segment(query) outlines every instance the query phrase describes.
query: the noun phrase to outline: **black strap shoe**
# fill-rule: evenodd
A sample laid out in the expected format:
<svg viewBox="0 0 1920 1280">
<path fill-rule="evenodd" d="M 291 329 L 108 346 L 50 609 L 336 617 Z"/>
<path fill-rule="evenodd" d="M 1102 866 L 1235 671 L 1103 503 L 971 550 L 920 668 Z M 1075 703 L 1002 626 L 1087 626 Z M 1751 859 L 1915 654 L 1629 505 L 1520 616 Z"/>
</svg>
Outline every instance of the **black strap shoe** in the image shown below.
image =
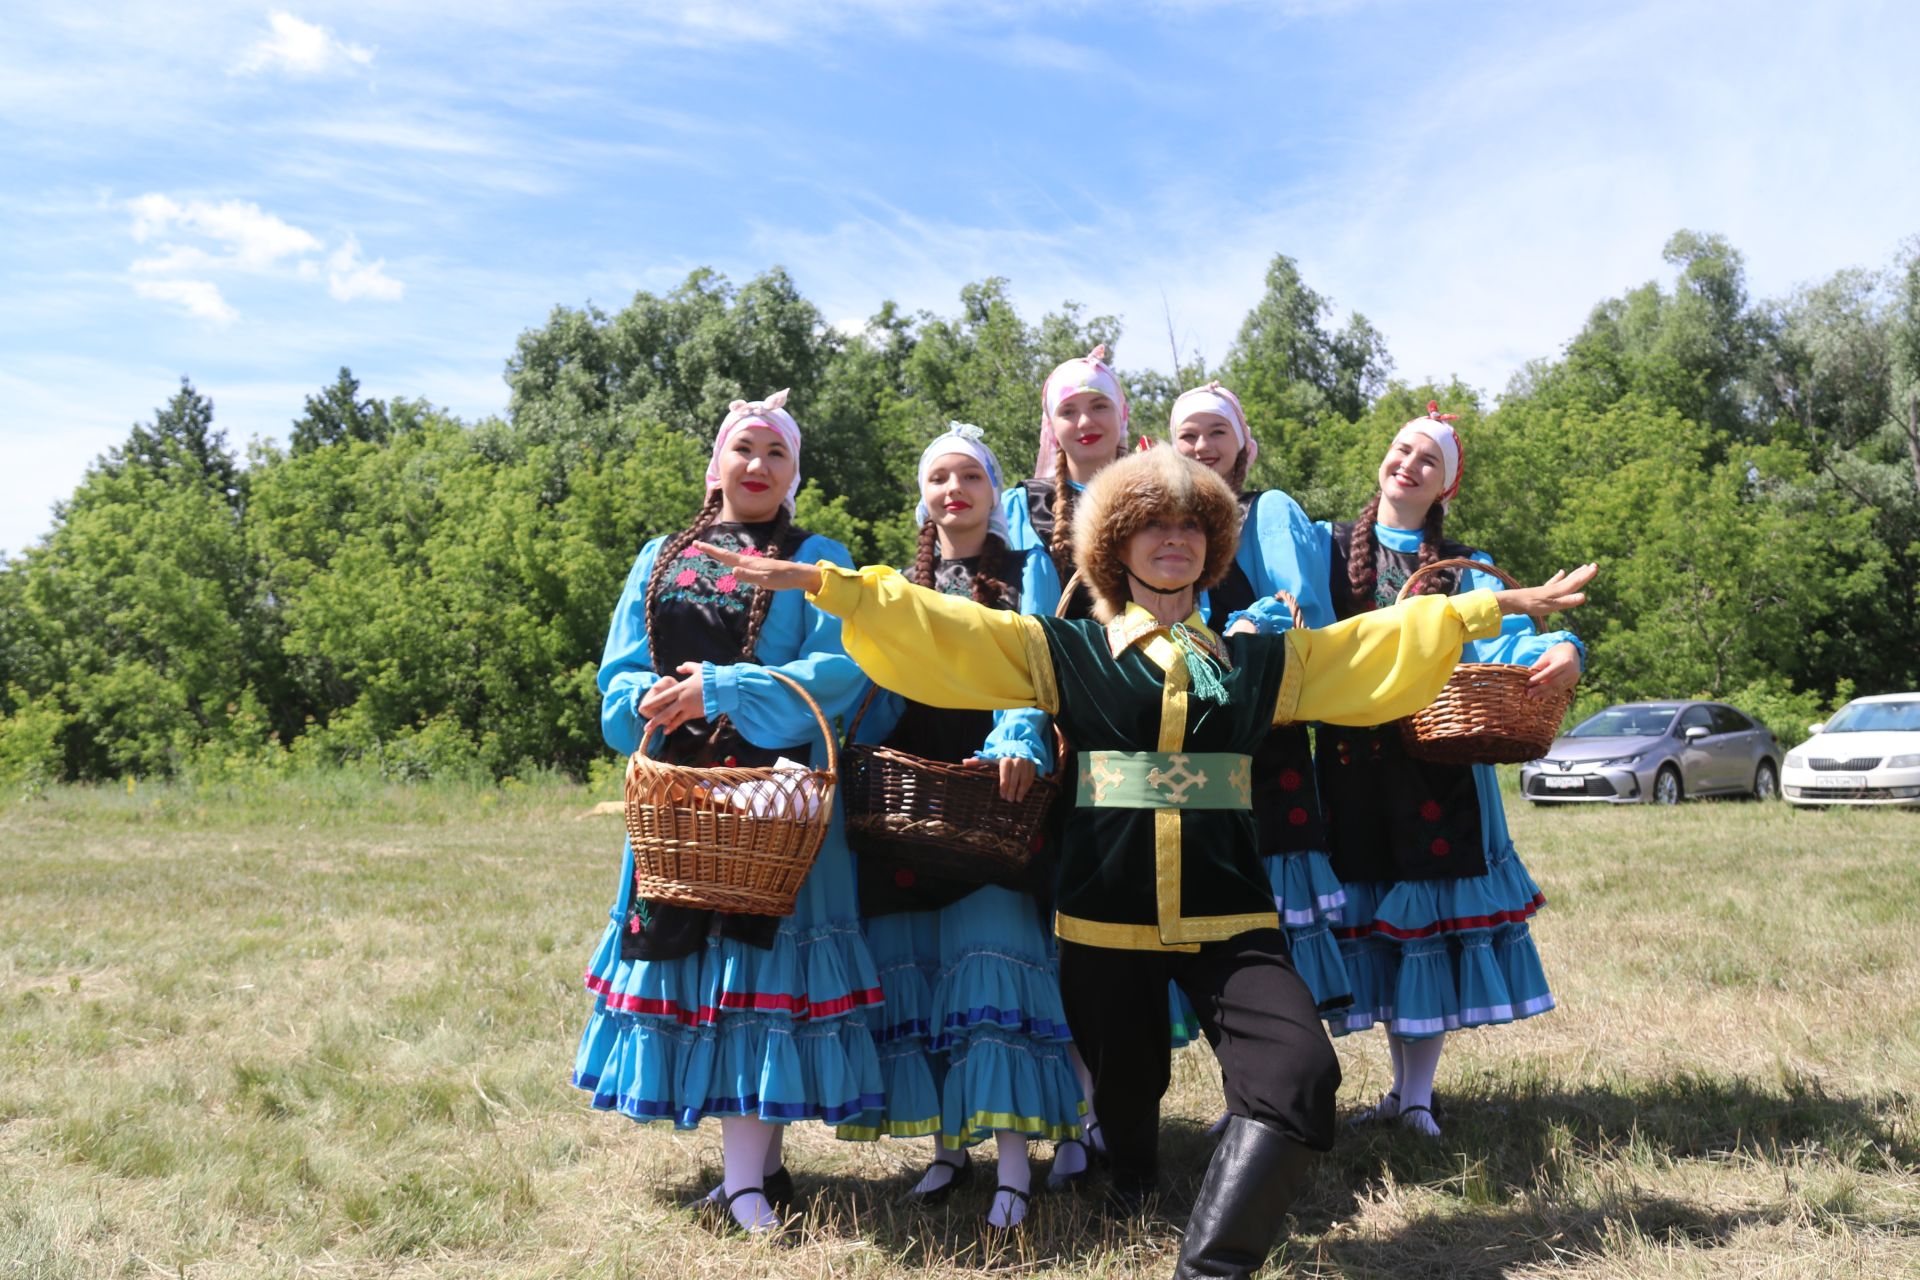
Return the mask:
<svg viewBox="0 0 1920 1280">
<path fill-rule="evenodd" d="M 935 1160 L 927 1171 L 936 1166 L 952 1169 L 952 1176 L 941 1186 L 923 1193 L 908 1192 L 908 1199 L 916 1204 L 931 1207 L 942 1203 L 952 1195 L 956 1189 L 971 1183 L 973 1176 L 973 1162 L 963 1155 L 963 1159 L 957 1165 Z"/>
</svg>

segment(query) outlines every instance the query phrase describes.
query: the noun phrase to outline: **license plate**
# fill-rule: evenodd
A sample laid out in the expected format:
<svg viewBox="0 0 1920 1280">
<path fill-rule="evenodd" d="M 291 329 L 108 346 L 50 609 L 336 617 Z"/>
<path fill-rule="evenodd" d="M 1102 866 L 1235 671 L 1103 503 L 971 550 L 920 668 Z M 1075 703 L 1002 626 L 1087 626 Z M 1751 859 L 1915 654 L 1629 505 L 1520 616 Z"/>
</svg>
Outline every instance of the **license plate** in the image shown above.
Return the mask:
<svg viewBox="0 0 1920 1280">
<path fill-rule="evenodd" d="M 1584 790 L 1586 783 L 1585 778 L 1581 776 L 1543 776 L 1543 782 L 1546 788 L 1553 790 Z"/>
<path fill-rule="evenodd" d="M 1815 785 L 1823 789 L 1861 790 L 1865 788 L 1866 780 L 1862 775 L 1818 775 Z"/>
</svg>

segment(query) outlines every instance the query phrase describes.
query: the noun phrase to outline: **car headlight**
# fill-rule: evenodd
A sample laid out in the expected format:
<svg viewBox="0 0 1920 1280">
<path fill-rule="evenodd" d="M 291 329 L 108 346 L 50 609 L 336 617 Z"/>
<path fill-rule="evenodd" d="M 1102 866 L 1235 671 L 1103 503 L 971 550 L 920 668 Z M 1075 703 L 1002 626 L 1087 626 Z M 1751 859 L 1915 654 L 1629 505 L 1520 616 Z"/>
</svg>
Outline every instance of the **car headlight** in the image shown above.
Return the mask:
<svg viewBox="0 0 1920 1280">
<path fill-rule="evenodd" d="M 1641 755 L 1629 755 L 1605 760 L 1600 762 L 1603 767 L 1629 767 L 1638 763 L 1641 758 Z"/>
<path fill-rule="evenodd" d="M 1800 769 L 1805 767 L 1805 757 L 1796 752 L 1787 754 L 1785 761 L 1786 768 Z"/>
<path fill-rule="evenodd" d="M 1887 759 L 1883 762 L 1884 767 L 1894 769 L 1920 767 L 1920 754 L 1907 754 L 1892 757 Z"/>
</svg>

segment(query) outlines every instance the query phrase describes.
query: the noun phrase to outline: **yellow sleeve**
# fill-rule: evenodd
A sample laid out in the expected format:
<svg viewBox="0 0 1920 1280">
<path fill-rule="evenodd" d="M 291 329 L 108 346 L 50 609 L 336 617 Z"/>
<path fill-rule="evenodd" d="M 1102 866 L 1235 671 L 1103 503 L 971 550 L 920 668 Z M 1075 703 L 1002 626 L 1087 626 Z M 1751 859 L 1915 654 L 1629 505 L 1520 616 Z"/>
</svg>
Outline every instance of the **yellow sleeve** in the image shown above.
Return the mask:
<svg viewBox="0 0 1920 1280">
<path fill-rule="evenodd" d="M 1460 658 L 1463 642 L 1498 635 L 1502 618 L 1492 591 L 1481 589 L 1455 596 L 1422 595 L 1398 605 L 1349 618 L 1324 629 L 1286 631 L 1287 661 L 1273 722 L 1314 721 L 1351 725 L 1383 724 L 1423 709 L 1440 693 Z"/>
<path fill-rule="evenodd" d="M 877 685 L 929 706 L 966 709 L 1038 708 L 1051 714 L 1059 710 L 1050 649 L 1037 619 L 918 587 L 889 567 L 867 567 L 855 572 L 819 561 L 823 584 L 809 599 L 822 610 L 842 619 L 841 638 L 846 651 Z"/>
</svg>

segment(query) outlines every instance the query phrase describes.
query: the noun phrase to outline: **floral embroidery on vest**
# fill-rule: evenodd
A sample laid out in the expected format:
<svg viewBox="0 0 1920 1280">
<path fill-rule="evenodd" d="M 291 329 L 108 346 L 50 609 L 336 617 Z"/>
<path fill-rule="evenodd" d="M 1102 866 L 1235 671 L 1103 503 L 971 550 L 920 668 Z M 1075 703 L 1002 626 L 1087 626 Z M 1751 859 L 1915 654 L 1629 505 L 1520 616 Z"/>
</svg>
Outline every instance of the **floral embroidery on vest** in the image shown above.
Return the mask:
<svg viewBox="0 0 1920 1280">
<path fill-rule="evenodd" d="M 704 604 L 730 612 L 744 611 L 750 605 L 754 590 L 751 585 L 739 581 L 733 573 L 695 547 L 689 546 L 680 555 L 677 567 L 670 567 L 668 580 L 661 592 L 661 601 L 684 601 Z M 767 554 L 737 533 L 723 530 L 712 532 L 706 540 L 719 547 L 751 556 Z"/>
</svg>

